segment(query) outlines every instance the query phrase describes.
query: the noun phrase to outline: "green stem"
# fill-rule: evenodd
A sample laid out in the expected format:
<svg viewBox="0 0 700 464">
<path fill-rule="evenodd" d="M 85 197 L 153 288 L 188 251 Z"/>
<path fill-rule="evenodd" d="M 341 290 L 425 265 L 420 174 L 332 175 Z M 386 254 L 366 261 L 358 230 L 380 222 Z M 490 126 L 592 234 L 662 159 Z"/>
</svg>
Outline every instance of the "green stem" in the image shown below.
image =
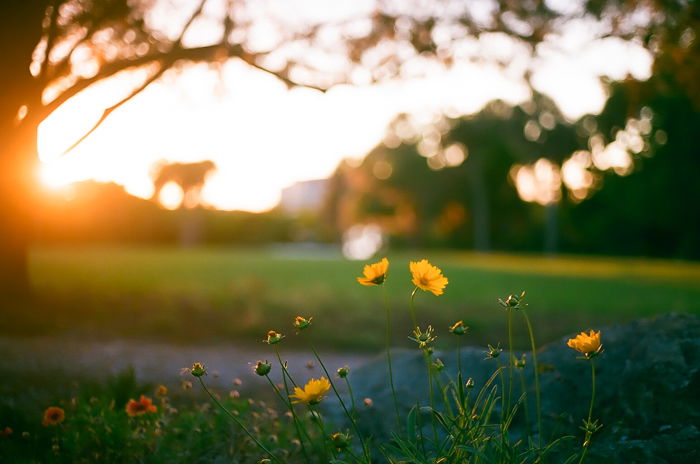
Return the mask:
<svg viewBox="0 0 700 464">
<path fill-rule="evenodd" d="M 507 321 L 508 331 L 509 353 L 509 381 L 507 403 L 507 411 L 509 416 L 510 412 L 512 403 L 513 377 L 514 360 L 513 349 L 512 322 L 512 309 L 507 309 L 508 315 Z"/>
<path fill-rule="evenodd" d="M 429 391 L 429 398 L 431 410 L 431 426 L 433 431 L 434 445 L 437 452 L 439 445 L 438 437 L 437 428 L 435 421 L 435 417 L 432 411 L 435 411 L 434 393 L 433 386 L 433 380 L 432 371 L 430 363 L 430 355 L 424 352 L 424 358 L 426 362 L 426 366 L 428 375 Z"/>
<path fill-rule="evenodd" d="M 533 360 L 533 367 L 535 383 L 536 406 L 538 433 L 538 447 L 541 448 L 541 442 L 543 433 L 541 417 L 541 401 L 540 396 L 539 373 L 534 336 L 532 328 L 527 312 L 523 309 L 522 312 L 528 329 Z"/>
<path fill-rule="evenodd" d="M 496 359 L 499 371 L 499 375 L 501 383 L 501 417 L 500 422 L 501 436 L 502 450 L 505 450 L 506 435 L 506 431 L 505 427 L 507 415 L 505 411 L 505 382 L 503 370 L 503 366 L 501 365 L 500 361 L 497 357 Z"/>
<path fill-rule="evenodd" d="M 499 359 L 496 358 L 497 365 L 499 370 L 499 376 L 501 384 L 501 420 L 501 424 L 505 424 L 505 382 L 503 372 L 503 367 Z"/>
<path fill-rule="evenodd" d="M 371 462 L 368 449 L 357 424 L 353 417 L 348 410 L 341 396 L 337 390 L 332 378 L 323 362 L 313 344 L 310 343 L 311 349 L 326 375 L 333 390 L 346 415 L 349 419 L 361 443 L 363 449 L 363 453 L 368 463 Z"/>
<path fill-rule="evenodd" d="M 304 448 L 303 441 L 302 432 L 303 429 L 301 427 L 295 410 L 291 402 L 290 397 L 290 392 L 287 380 L 288 378 L 294 387 L 297 387 L 297 385 L 291 376 L 287 371 L 286 364 L 282 361 L 278 346 L 275 344 L 275 353 L 277 358 L 280 365 L 283 376 L 283 382 L 287 399 L 287 404 L 289 405 L 289 409 L 292 415 L 292 418 L 296 428 L 302 448 Z M 307 458 L 306 454 L 306 450 L 304 449 L 304 453 Z M 310 443 L 311 441 L 309 436 Z"/>
<path fill-rule="evenodd" d="M 462 341 L 462 337 L 459 337 L 459 342 L 457 351 L 457 355 L 458 373 L 462 375 L 462 364 L 461 355 Z"/>
<path fill-rule="evenodd" d="M 529 411 L 527 399 L 527 388 L 525 383 L 524 376 L 522 371 L 523 370 L 519 371 L 519 376 L 521 389 L 521 393 L 523 396 L 523 403 L 524 413 L 526 432 L 526 436 L 529 437 L 531 436 L 531 430 L 529 416 Z"/>
<path fill-rule="evenodd" d="M 595 368 L 595 363 L 593 358 L 590 359 L 591 368 L 592 390 L 591 401 L 589 407 L 588 422 L 590 422 L 592 418 L 592 412 L 594 404 L 596 391 Z"/>
<path fill-rule="evenodd" d="M 579 461 L 579 464 L 583 464 L 589 448 L 590 446 L 590 440 L 592 436 L 591 425 L 592 414 L 596 391 L 595 372 L 595 366 L 594 359 L 590 358 L 591 371 L 592 387 L 591 399 L 589 407 L 588 419 L 587 421 L 586 428 L 587 428 L 583 445 L 584 449 Z"/>
<path fill-rule="evenodd" d="M 351 400 L 351 407 L 353 411 L 356 411 L 356 404 L 354 396 L 351 385 L 348 378 L 346 377 L 345 376 L 345 381 L 348 388 L 349 395 Z"/>
<path fill-rule="evenodd" d="M 397 398 L 394 385 L 391 352 L 390 340 L 391 336 L 390 327 L 391 329 L 391 322 L 390 309 L 388 303 L 387 291 L 385 286 L 383 286 L 383 297 L 386 316 L 386 330 L 385 334 L 387 359 L 390 385 L 395 413 L 397 422 L 397 429 L 400 429 L 400 417 Z M 354 400 L 351 393 L 351 398 L 353 401 L 353 409 L 354 407 Z"/>
<path fill-rule="evenodd" d="M 277 346 L 275 346 L 275 352 L 283 373 L 283 378 L 285 386 L 285 391 L 289 394 L 288 386 L 286 381 L 287 377 L 294 387 L 298 386 L 291 376 L 288 372 L 285 364 L 282 360 Z"/>
<path fill-rule="evenodd" d="M 414 298 L 419 288 L 416 286 L 412 292 L 410 298 L 410 305 L 409 307 L 412 320 L 413 327 L 414 329 L 418 327 L 415 308 Z"/>
<path fill-rule="evenodd" d="M 292 415 L 293 422 L 299 439 L 302 452 L 306 460 L 309 461 L 309 457 L 308 453 L 304 444 L 304 438 L 302 434 L 302 428 L 301 428 L 294 410 L 293 406 L 290 401 L 288 395 L 285 399 L 277 387 L 272 381 L 267 373 L 265 376 L 268 381 L 277 395 L 284 404 L 290 411 Z M 311 441 L 307 433 L 306 438 Z"/>
<path fill-rule="evenodd" d="M 325 430 L 321 414 L 316 411 L 315 412 L 313 408 L 309 403 L 308 407 L 310 412 L 313 416 L 313 420 L 317 422 L 319 429 L 321 433 L 321 445 L 324 455 L 324 459 L 328 460 L 327 459 L 327 452 L 328 448 L 327 443 L 327 438 L 328 436 Z M 338 457 L 334 449 L 331 445 L 331 453 L 334 459 Z"/>
<path fill-rule="evenodd" d="M 221 404 L 218 400 L 209 390 L 204 383 L 201 377 L 197 377 L 202 387 L 216 405 L 244 431 L 248 436 L 254 442 L 267 454 L 269 455 L 271 459 L 282 464 L 282 461 L 262 444 L 245 426 L 239 419 L 235 416 L 225 407 Z"/>
</svg>

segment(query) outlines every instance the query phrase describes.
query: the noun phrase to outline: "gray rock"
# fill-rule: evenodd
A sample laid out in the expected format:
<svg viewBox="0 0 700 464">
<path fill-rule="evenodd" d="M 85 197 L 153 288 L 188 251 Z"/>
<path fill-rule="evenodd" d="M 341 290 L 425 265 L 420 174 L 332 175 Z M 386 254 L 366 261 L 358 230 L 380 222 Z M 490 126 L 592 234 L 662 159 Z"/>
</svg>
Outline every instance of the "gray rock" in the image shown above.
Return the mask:
<svg viewBox="0 0 700 464">
<path fill-rule="evenodd" d="M 605 426 L 593 438 L 588 462 L 617 463 L 700 463 L 700 318 L 689 315 L 669 314 L 649 319 L 600 329 L 604 352 L 596 359 L 597 393 L 593 416 Z M 567 337 L 543 347 L 538 354 L 543 418 L 543 437 L 548 438 L 568 434 L 576 436 L 578 447 L 583 433 L 578 429 L 588 412 L 591 379 L 588 362 L 577 358 L 577 353 L 566 345 Z M 355 399 L 361 404 L 364 397 L 373 399 L 371 408 L 358 403 L 358 420 L 365 432 L 381 439 L 387 437 L 398 428 L 388 381 L 385 356 L 381 356 L 350 373 Z M 394 381 L 399 402 L 401 421 L 405 422 L 408 409 L 417 403 L 428 405 L 428 389 L 425 361 L 419 351 L 393 351 Z M 477 392 L 496 368 L 495 360 L 485 360 L 484 349 L 464 348 L 461 352 L 463 376 L 474 378 Z M 437 353 L 433 356 L 440 358 L 446 366 L 440 378 L 443 384 L 457 377 L 457 352 Z M 534 424 L 534 378 L 530 353 L 526 353 L 527 365 L 523 372 L 529 392 L 528 398 L 529 422 Z M 325 403 L 326 414 L 337 423 L 343 424 L 342 409 L 331 400 Z M 513 425 L 514 436 L 522 432 L 525 422 L 523 413 Z M 519 380 L 516 375 L 514 397 L 520 394 Z M 508 356 L 505 351 L 500 358 L 504 364 Z"/>
</svg>

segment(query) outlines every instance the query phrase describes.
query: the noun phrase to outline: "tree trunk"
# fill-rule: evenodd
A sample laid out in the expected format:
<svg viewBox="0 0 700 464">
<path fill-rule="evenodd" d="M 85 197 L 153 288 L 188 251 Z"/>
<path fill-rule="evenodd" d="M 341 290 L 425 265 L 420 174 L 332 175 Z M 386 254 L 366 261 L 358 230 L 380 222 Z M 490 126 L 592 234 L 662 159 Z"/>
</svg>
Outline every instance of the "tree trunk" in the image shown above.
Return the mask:
<svg viewBox="0 0 700 464">
<path fill-rule="evenodd" d="M 559 224 L 558 203 L 554 202 L 545 206 L 544 246 L 544 250 L 546 254 L 552 255 L 556 254 L 558 248 Z"/>
<path fill-rule="evenodd" d="M 483 160 L 476 154 L 470 158 L 470 166 L 468 170 L 469 182 L 471 193 L 471 200 L 470 204 L 473 221 L 474 249 L 479 252 L 486 252 L 490 251 L 491 245 L 491 230 L 490 209 L 487 185 L 484 176 L 484 171 Z"/>
<path fill-rule="evenodd" d="M 37 115 L 41 112 L 41 87 L 37 79 L 31 75 L 29 69 L 33 51 L 42 35 L 41 25 L 46 9 L 46 1 L 2 0 L 0 6 L 0 60 L 2 68 L 0 76 L 0 294 L 3 298 L 28 295 L 29 289 L 28 260 L 28 248 L 31 238 L 31 217 L 34 207 L 34 187 L 38 162 L 37 151 L 37 129 L 41 121 Z"/>
</svg>

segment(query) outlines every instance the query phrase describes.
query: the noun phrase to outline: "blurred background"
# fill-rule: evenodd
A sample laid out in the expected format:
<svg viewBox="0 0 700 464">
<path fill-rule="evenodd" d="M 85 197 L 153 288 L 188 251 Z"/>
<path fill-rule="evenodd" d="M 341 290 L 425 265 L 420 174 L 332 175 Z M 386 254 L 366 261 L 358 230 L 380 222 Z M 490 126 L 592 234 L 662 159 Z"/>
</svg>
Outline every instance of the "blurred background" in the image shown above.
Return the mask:
<svg viewBox="0 0 700 464">
<path fill-rule="evenodd" d="M 387 288 L 395 325 L 393 345 L 408 346 L 409 260 L 428 258 L 451 280 L 444 296 L 418 295 L 419 320 L 437 326 L 444 347 L 454 346 L 445 329 L 460 318 L 471 327 L 470 345 L 501 342 L 505 320 L 495 300 L 525 289 L 540 343 L 552 341 L 570 332 L 667 312 L 700 313 L 700 155 L 696 136 L 700 131 L 700 4 L 678 0 L 413 1 L 243 0 L 5 0 L 0 7 L 2 70 L 0 77 L 0 220 L 1 338 L 8 363 L 47 362 L 42 356 L 61 357 L 67 342 L 82 343 L 75 352 L 88 353 L 116 340 L 132 344 L 257 346 L 269 328 L 289 333 L 294 315 L 314 316 L 316 341 L 326 350 L 373 354 L 382 348 L 381 291 L 356 285 L 363 265 L 388 255 L 391 265 Z M 292 336 L 286 342 L 295 349 L 304 345 Z M 29 346 L 44 346 L 43 355 L 33 355 Z"/>
</svg>

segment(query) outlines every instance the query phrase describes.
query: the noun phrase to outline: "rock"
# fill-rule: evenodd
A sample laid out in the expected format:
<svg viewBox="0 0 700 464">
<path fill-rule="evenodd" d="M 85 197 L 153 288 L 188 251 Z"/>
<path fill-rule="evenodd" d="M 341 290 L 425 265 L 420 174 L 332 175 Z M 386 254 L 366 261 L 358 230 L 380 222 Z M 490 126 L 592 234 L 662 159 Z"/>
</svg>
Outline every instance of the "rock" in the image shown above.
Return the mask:
<svg viewBox="0 0 700 464">
<path fill-rule="evenodd" d="M 596 359 L 597 393 L 593 415 L 604 427 L 594 436 L 588 462 L 621 463 L 700 463 L 700 318 L 689 315 L 669 314 L 649 319 L 600 329 L 604 352 Z M 543 419 L 543 438 L 569 434 L 577 436 L 575 446 L 579 446 L 583 434 L 578 428 L 587 416 L 591 390 L 591 380 L 588 362 L 577 358 L 577 353 L 565 345 L 573 334 L 542 348 L 538 353 Z M 386 359 L 382 356 L 355 370 L 349 376 L 356 399 L 371 398 L 373 407 L 358 406 L 358 419 L 366 433 L 385 438 L 398 428 L 388 381 Z M 422 405 L 428 405 L 428 388 L 425 362 L 420 352 L 404 350 L 393 353 L 394 381 L 399 402 L 401 421 L 405 423 L 407 411 L 418 402 Z M 474 379 L 477 392 L 496 368 L 495 360 L 485 360 L 484 349 L 464 348 L 461 353 L 463 375 Z M 433 356 L 440 358 L 446 366 L 441 376 L 442 385 L 457 376 L 457 352 L 437 353 Z M 527 353 L 527 365 L 523 372 L 529 392 L 528 399 L 530 422 L 534 424 L 534 386 L 531 354 Z M 341 409 L 331 401 L 325 403 L 326 415 L 342 424 Z M 524 414 L 513 425 L 514 436 L 523 432 Z M 514 397 L 520 394 L 519 381 L 516 374 Z M 505 364 L 508 355 L 504 351 L 499 359 Z"/>
</svg>

